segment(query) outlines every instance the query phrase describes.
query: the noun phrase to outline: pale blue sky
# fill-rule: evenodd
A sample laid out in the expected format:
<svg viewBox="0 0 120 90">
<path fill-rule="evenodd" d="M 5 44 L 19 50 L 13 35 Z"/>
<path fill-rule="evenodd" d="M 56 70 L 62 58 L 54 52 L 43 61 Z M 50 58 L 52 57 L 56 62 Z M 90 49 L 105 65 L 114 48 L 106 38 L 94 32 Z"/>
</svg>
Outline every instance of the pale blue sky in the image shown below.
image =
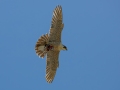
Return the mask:
<svg viewBox="0 0 120 90">
<path fill-rule="evenodd" d="M 118 0 L 58 0 L 0 0 L 0 90 L 120 90 L 120 1 Z M 52 13 L 54 9 L 57 5 L 61 5 L 63 10 L 63 16 L 64 28 L 62 34 L 62 43 L 68 47 L 68 51 L 61 51 L 59 60 L 60 64 L 59 69 L 58 67 L 57 73 L 54 80 L 52 84 L 48 84 L 45 79 L 45 71 L 46 59 L 42 59 L 37 56 L 34 49 L 36 43 L 39 37 L 43 34 L 49 32 L 50 25 L 51 23 Z"/>
</svg>

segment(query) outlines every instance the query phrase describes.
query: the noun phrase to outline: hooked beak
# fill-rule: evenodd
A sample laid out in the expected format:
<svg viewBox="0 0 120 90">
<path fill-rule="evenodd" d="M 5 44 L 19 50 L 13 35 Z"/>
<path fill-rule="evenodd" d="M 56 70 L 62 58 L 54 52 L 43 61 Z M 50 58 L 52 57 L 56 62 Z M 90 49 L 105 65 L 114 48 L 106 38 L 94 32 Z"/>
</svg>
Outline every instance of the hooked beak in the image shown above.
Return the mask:
<svg viewBox="0 0 120 90">
<path fill-rule="evenodd" d="M 67 47 L 66 50 L 68 50 Z"/>
</svg>

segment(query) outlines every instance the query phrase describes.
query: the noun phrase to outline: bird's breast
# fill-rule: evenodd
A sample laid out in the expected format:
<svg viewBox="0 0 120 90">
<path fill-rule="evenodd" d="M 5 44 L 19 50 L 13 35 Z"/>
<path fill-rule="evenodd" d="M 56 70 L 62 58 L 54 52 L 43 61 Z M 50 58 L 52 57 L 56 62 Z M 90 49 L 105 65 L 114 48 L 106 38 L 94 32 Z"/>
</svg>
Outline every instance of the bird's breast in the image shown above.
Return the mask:
<svg viewBox="0 0 120 90">
<path fill-rule="evenodd" d="M 60 42 L 49 42 L 49 44 L 53 46 L 54 50 L 56 51 L 60 50 L 61 44 Z"/>
</svg>

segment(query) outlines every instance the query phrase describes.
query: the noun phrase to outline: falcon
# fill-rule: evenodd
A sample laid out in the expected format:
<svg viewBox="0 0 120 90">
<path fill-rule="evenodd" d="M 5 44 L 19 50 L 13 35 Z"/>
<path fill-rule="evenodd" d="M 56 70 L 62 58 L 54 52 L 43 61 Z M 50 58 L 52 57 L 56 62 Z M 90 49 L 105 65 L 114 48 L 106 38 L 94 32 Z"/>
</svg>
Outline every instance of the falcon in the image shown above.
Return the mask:
<svg viewBox="0 0 120 90">
<path fill-rule="evenodd" d="M 67 50 L 67 47 L 66 46 L 62 44 L 61 39 L 61 33 L 63 29 L 64 26 L 63 21 L 62 8 L 59 4 L 58 7 L 57 5 L 53 12 L 53 16 L 52 18 L 51 25 L 49 33 L 46 34 L 41 36 L 38 40 L 35 47 L 36 54 L 40 57 L 43 58 L 46 56 L 47 56 L 46 59 L 46 77 L 45 75 L 46 80 L 48 83 L 52 83 L 53 80 L 55 76 L 57 68 L 59 67 L 59 54 L 61 50 Z"/>
</svg>

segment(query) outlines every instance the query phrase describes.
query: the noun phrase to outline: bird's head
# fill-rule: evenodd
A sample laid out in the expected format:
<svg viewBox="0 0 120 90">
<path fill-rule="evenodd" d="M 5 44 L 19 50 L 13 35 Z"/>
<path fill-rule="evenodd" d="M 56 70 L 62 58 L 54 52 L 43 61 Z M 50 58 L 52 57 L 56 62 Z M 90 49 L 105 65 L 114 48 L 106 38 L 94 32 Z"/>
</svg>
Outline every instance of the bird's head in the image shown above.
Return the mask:
<svg viewBox="0 0 120 90">
<path fill-rule="evenodd" d="M 67 47 L 64 45 L 62 45 L 62 50 L 67 50 Z"/>
</svg>

